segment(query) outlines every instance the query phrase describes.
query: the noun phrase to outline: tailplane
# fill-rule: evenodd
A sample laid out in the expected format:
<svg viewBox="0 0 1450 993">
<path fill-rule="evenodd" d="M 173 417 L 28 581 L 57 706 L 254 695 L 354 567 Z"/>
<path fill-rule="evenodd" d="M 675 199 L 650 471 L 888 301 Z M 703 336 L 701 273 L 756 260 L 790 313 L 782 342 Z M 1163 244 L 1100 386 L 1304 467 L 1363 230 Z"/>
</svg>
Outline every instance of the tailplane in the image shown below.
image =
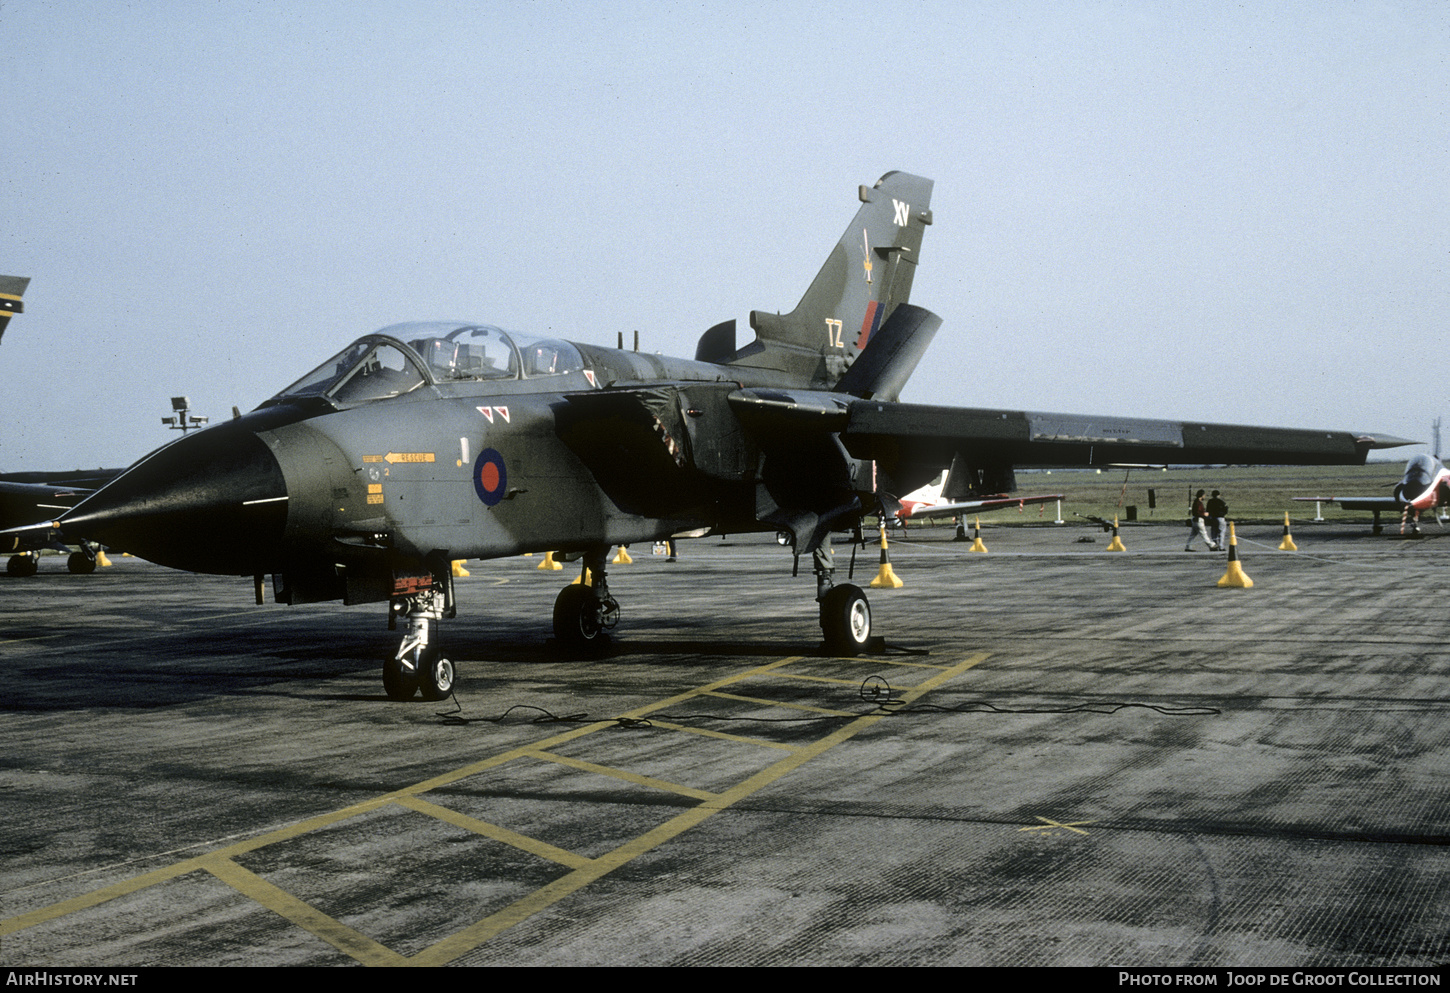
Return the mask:
<svg viewBox="0 0 1450 993">
<path fill-rule="evenodd" d="M 941 323 L 941 318 L 927 310 L 902 302 L 870 338 L 871 350 L 862 353 L 833 387 L 835 391 L 854 395 L 865 399 L 898 400 L 901 392 Z"/>
<path fill-rule="evenodd" d="M 832 388 L 844 376 L 899 306 L 909 298 L 925 226 L 931 223 L 930 198 L 933 181 L 901 172 L 889 172 L 872 187 L 860 187 L 861 208 L 794 310 L 785 315 L 752 310 L 749 318 L 757 340 L 726 357 L 719 344 L 703 349 L 725 363 L 786 371 L 814 387 Z"/>
</svg>

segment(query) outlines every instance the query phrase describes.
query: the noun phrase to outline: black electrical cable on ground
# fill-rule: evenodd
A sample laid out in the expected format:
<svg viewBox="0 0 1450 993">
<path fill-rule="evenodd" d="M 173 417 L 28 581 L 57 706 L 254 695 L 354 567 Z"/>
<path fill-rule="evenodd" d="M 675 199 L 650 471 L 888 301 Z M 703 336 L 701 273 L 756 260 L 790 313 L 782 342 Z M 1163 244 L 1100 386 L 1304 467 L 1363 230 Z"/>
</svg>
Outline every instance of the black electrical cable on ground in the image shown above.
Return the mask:
<svg viewBox="0 0 1450 993">
<path fill-rule="evenodd" d="M 1110 715 L 1126 709 L 1146 709 L 1165 716 L 1219 716 L 1222 710 L 1209 707 L 1184 707 L 1132 702 L 1109 701 L 1068 706 L 1002 707 L 984 700 L 953 706 L 930 704 L 909 705 L 894 696 L 889 682 L 881 675 L 872 675 L 863 680 L 857 694 L 864 703 L 872 704 L 872 709 L 858 714 L 797 716 L 776 718 L 722 715 L 703 713 L 653 715 L 655 720 L 676 724 L 706 721 L 772 724 L 797 724 L 850 721 L 866 716 L 894 716 L 936 713 L 1054 714 L 1092 713 Z M 466 726 L 473 723 L 503 723 L 517 710 L 537 711 L 530 723 L 589 724 L 611 719 L 617 727 L 629 730 L 647 729 L 655 726 L 649 719 L 625 717 L 609 719 L 592 719 L 584 712 L 560 716 L 533 705 L 515 704 L 496 717 L 467 718 L 461 715 L 462 707 L 455 694 L 452 698 L 458 709 L 452 712 L 436 714 L 448 726 Z"/>
</svg>

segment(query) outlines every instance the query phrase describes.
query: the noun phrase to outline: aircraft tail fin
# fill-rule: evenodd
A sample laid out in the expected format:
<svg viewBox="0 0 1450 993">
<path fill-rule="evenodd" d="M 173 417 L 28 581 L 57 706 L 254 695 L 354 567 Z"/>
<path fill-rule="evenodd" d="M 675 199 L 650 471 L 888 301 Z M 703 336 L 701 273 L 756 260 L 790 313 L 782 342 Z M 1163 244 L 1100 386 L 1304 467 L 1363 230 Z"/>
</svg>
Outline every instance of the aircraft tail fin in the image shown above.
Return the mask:
<svg viewBox="0 0 1450 993">
<path fill-rule="evenodd" d="M 29 277 L 0 276 L 0 337 L 2 337 L 11 316 L 23 312 L 22 297 L 30 281 Z"/>
<path fill-rule="evenodd" d="M 812 387 L 834 387 L 864 352 L 899 305 L 908 301 L 924 230 L 931 222 L 930 200 L 933 181 L 902 172 L 888 172 L 872 187 L 860 186 L 860 209 L 793 311 L 782 315 L 752 310 L 749 318 L 757 339 L 726 360 L 732 364 L 779 369 L 799 376 Z"/>
</svg>

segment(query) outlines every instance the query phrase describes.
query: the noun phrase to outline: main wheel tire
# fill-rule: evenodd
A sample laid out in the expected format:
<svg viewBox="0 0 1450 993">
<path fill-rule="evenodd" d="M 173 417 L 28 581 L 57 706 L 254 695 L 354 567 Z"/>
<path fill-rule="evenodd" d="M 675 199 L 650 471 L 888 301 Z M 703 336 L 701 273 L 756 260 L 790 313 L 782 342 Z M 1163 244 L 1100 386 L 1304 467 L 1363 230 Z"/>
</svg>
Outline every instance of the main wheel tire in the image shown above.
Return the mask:
<svg viewBox="0 0 1450 993">
<path fill-rule="evenodd" d="M 7 574 L 16 577 L 30 577 L 36 575 L 38 571 L 38 557 L 33 555 L 25 554 L 11 556 L 7 563 Z"/>
<path fill-rule="evenodd" d="M 582 650 L 597 651 L 608 645 L 609 637 L 601 620 L 601 603 L 594 590 L 581 584 L 573 584 L 564 588 L 556 599 L 553 611 L 553 622 L 555 637 L 559 644 L 568 650 Z"/>
<path fill-rule="evenodd" d="M 383 678 L 384 689 L 389 699 L 397 701 L 411 700 L 419 686 L 419 671 L 406 671 L 400 659 L 390 658 L 384 661 Z"/>
<path fill-rule="evenodd" d="M 820 623 L 828 650 L 837 655 L 851 657 L 858 655 L 867 647 L 871 633 L 871 618 L 869 602 L 860 588 L 850 584 L 833 586 L 820 603 Z"/>
<path fill-rule="evenodd" d="M 442 656 L 437 648 L 430 648 L 419 662 L 417 677 L 417 684 L 423 699 L 429 701 L 438 701 L 446 699 L 451 695 L 456 682 L 456 669 L 450 660 Z"/>
<path fill-rule="evenodd" d="M 67 559 L 68 571 L 73 574 L 83 575 L 94 573 L 96 569 L 96 560 L 88 556 L 83 552 L 77 551 L 70 554 Z"/>
</svg>

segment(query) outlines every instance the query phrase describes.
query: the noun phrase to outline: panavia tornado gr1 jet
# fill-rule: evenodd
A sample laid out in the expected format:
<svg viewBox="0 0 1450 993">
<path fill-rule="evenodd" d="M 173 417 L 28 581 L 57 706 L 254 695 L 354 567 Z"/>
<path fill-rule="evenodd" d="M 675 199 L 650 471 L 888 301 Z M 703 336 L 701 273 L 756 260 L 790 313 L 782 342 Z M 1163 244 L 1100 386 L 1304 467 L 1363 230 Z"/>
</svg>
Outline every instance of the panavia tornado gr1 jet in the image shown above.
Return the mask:
<svg viewBox="0 0 1450 993">
<path fill-rule="evenodd" d="M 365 335 L 246 415 L 181 438 L 148 456 L 58 520 L 65 532 L 178 569 L 254 576 L 258 600 L 268 573 L 278 602 L 381 602 L 408 627 L 396 652 L 383 663 L 388 696 L 443 698 L 454 684 L 455 668 L 439 649 L 435 624 L 454 613 L 450 561 L 556 550 L 581 555 L 588 579 L 561 591 L 552 614 L 555 638 L 564 646 L 583 650 L 605 642 L 619 615 L 605 575 L 610 546 L 707 533 L 786 532 L 795 556 L 813 555 L 822 631 L 832 652 L 855 655 L 870 641 L 872 613 L 862 589 L 832 582 L 823 547 L 832 531 L 858 531 L 860 520 L 954 464 L 964 493 L 995 494 L 1013 489 L 1013 465 L 1096 465 L 1116 463 L 1361 463 L 1370 449 L 1403 442 L 1352 433 L 1089 417 L 903 404 L 897 399 L 941 319 L 907 302 L 930 214 L 931 180 L 893 171 L 858 193 L 862 206 L 799 303 L 790 314 L 751 312 L 754 340 L 737 348 L 733 321 L 706 330 L 692 360 L 650 356 L 457 321 L 401 324 Z"/>
<path fill-rule="evenodd" d="M 49 548 L 69 554 L 67 563 L 70 573 L 92 573 L 101 559 L 97 545 L 82 540 L 79 551 L 71 552 L 66 538 L 52 522 L 59 513 L 74 506 L 96 489 L 120 474 L 120 468 L 50 472 L 36 471 L 0 474 L 0 530 L 0 553 L 13 553 L 7 561 L 6 571 L 9 576 L 23 577 L 35 575 L 38 570 L 39 550 Z M 23 313 L 23 296 L 31 278 L 0 275 L 0 337 L 14 314 Z M 31 523 L 43 519 L 47 522 L 36 525 Z"/>
<path fill-rule="evenodd" d="M 67 566 L 70 573 L 87 574 L 94 572 L 98 563 L 104 563 L 98 547 L 92 543 L 81 541 L 79 551 L 71 551 L 68 545 L 73 543 L 53 524 L 53 518 L 77 504 L 95 490 L 121 473 L 121 468 L 57 472 L 25 472 L 0 475 L 0 529 L 0 554 L 13 553 L 7 561 L 6 571 L 9 576 L 24 577 L 35 575 L 39 567 L 39 550 L 48 548 L 68 553 Z M 50 517 L 50 522 L 26 527 L 20 525 Z"/>
</svg>

